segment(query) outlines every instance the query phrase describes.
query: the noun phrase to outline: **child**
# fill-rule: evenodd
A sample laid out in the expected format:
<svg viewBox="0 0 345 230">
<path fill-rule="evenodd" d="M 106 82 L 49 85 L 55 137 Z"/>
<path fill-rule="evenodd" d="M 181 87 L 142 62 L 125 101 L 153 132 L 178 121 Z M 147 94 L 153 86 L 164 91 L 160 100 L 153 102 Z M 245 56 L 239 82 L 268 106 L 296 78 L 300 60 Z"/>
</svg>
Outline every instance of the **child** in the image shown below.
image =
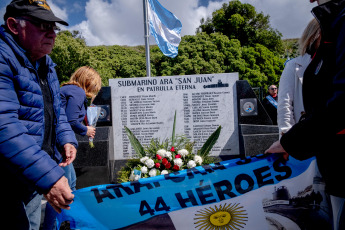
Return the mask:
<svg viewBox="0 0 345 230">
<path fill-rule="evenodd" d="M 66 115 L 71 126 L 74 132 L 77 134 L 94 138 L 95 132 L 95 128 L 90 126 L 86 126 L 82 124 L 84 120 L 86 114 L 86 110 L 88 102 L 88 98 L 92 100 L 94 99 L 101 88 L 101 79 L 99 74 L 92 67 L 84 66 L 76 70 L 68 82 L 63 84 L 60 91 L 61 97 L 61 107 L 66 110 Z"/>
</svg>

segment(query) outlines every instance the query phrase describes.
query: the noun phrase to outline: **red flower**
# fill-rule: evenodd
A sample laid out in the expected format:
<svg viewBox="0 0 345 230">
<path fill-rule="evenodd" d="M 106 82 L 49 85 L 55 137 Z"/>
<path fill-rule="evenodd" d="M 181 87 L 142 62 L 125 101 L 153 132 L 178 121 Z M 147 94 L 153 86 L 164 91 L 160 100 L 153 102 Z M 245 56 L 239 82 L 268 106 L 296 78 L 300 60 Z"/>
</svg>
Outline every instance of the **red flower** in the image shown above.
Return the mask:
<svg viewBox="0 0 345 230">
<path fill-rule="evenodd" d="M 160 163 L 155 163 L 155 167 L 158 168 L 160 167 Z"/>
<path fill-rule="evenodd" d="M 171 152 L 175 152 L 175 150 L 173 146 L 172 146 L 170 150 Z"/>
<path fill-rule="evenodd" d="M 171 167 L 171 163 L 169 161 L 166 165 L 165 163 L 165 168 L 168 169 Z"/>
<path fill-rule="evenodd" d="M 156 158 L 159 160 L 163 159 L 162 158 L 160 155 L 156 154 Z"/>
<path fill-rule="evenodd" d="M 179 166 L 175 165 L 174 164 L 173 170 L 179 171 L 177 170 L 179 170 Z"/>
<path fill-rule="evenodd" d="M 175 155 L 175 158 L 181 158 L 181 156 L 182 155 L 179 154 Z"/>
<path fill-rule="evenodd" d="M 162 164 L 165 165 L 168 163 L 168 160 L 165 158 L 162 159 Z"/>
</svg>

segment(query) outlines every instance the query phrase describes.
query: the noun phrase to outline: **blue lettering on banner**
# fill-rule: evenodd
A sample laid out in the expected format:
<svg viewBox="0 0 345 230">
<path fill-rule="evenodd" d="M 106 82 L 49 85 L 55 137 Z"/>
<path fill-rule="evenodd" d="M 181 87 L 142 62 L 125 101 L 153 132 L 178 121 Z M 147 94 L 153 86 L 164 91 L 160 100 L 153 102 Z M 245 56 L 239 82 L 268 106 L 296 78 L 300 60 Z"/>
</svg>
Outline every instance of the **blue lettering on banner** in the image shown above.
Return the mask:
<svg viewBox="0 0 345 230">
<path fill-rule="evenodd" d="M 273 177 L 270 166 L 265 166 L 258 168 L 252 170 L 252 174 L 240 173 L 234 176 L 233 175 L 233 180 L 224 180 L 218 181 L 209 185 L 199 186 L 194 189 L 180 192 L 174 194 L 181 208 L 212 203 L 237 196 L 251 191 L 255 189 L 255 185 L 259 188 L 266 185 L 274 184 L 275 180 L 280 181 L 289 178 L 292 174 L 292 169 L 288 166 L 282 164 L 282 158 L 278 158 L 274 161 L 273 166 L 274 172 L 279 173 Z M 124 184 L 107 186 L 105 190 L 100 190 L 96 188 L 91 189 L 98 204 L 101 203 L 108 199 L 123 198 L 143 191 L 143 189 L 147 191 L 161 187 L 160 182 L 144 183 L 140 181 L 133 182 L 130 182 L 128 187 L 122 185 Z M 218 163 L 213 165 L 206 165 L 182 171 L 178 171 L 173 173 L 164 175 L 164 180 L 176 183 L 181 183 L 187 180 L 193 180 L 197 175 L 204 176 L 214 173 L 218 170 L 224 170 L 227 168 L 223 165 Z M 252 158 L 248 158 L 236 162 L 236 165 L 245 165 L 252 162 Z M 144 200 L 142 203 L 143 207 L 140 207 L 141 210 L 147 206 Z M 149 211 L 144 214 L 151 214 L 153 211 Z"/>
<path fill-rule="evenodd" d="M 292 158 L 287 162 L 283 162 L 282 158 L 276 154 L 272 155 L 226 161 L 215 164 L 206 165 L 151 178 L 144 178 L 134 182 L 128 182 L 120 184 L 102 185 L 81 189 L 75 192 L 75 202 L 72 203 L 71 210 L 64 210 L 63 213 L 59 218 L 74 223 L 76 218 L 75 215 L 80 215 L 73 206 L 86 207 L 88 212 L 81 219 L 101 220 L 105 226 L 112 226 L 116 228 L 124 227 L 147 219 L 153 216 L 191 207 L 210 204 L 237 197 L 267 185 L 271 185 L 276 184 L 283 180 L 292 178 L 298 176 L 308 168 L 313 158 L 303 161 L 299 161 Z M 113 217 L 106 218 L 111 215 L 122 221 L 114 221 Z M 127 218 L 129 214 L 132 218 Z M 298 164 L 298 168 L 294 166 Z"/>
</svg>

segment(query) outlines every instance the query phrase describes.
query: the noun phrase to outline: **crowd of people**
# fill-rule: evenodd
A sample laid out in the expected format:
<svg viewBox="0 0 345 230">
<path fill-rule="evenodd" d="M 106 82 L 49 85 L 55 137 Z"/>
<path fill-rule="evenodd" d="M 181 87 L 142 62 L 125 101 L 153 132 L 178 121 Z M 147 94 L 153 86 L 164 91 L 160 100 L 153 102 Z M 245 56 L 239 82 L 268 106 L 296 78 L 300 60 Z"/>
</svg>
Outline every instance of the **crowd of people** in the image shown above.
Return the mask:
<svg viewBox="0 0 345 230">
<path fill-rule="evenodd" d="M 70 209 L 69 205 L 73 202 L 76 178 L 72 162 L 76 157 L 78 143 L 74 134 L 85 135 L 95 137 L 95 128 L 83 124 L 86 111 L 88 98 L 94 98 L 101 87 L 101 78 L 93 68 L 86 66 L 80 67 L 72 76 L 69 82 L 60 87 L 54 64 L 48 54 L 52 51 L 56 37 L 57 23 L 68 26 L 68 23 L 55 16 L 45 0 L 13 0 L 6 8 L 4 19 L 5 23 L 0 28 L 0 177 L 3 185 L 0 193 L 5 211 L 0 217 L 3 229 L 39 229 L 41 213 L 41 202 L 43 195 L 48 202 L 44 224 L 46 229 L 56 229 L 55 216 L 63 209 Z M 345 16 L 345 0 L 317 0 L 318 6 L 312 9 L 315 18 L 308 24 L 299 41 L 300 56 L 287 62 L 279 83 L 279 90 L 275 84 L 269 87 L 269 95 L 264 99 L 263 103 L 274 124 L 278 125 L 281 137 L 265 153 L 280 153 L 287 161 L 289 155 L 301 160 L 315 156 L 321 173 L 326 183 L 326 189 L 331 198 L 334 221 L 333 230 L 345 229 L 344 212 L 345 191 L 341 188 L 343 156 L 343 144 L 345 137 L 345 120 L 343 116 L 345 100 Z"/>
</svg>

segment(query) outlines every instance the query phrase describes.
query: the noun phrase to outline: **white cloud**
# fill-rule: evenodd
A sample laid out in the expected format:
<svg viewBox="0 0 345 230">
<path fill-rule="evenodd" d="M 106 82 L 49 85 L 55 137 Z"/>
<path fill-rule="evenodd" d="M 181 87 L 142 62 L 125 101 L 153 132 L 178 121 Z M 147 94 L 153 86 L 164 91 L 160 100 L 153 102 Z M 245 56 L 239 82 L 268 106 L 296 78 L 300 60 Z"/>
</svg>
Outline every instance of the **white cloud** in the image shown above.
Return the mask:
<svg viewBox="0 0 345 230">
<path fill-rule="evenodd" d="M 88 45 L 144 45 L 143 5 L 141 0 L 113 0 L 109 1 L 101 0 L 89 0 L 85 7 L 85 13 L 87 20 L 82 22 L 78 25 L 68 28 L 71 30 L 80 30 Z M 283 34 L 283 38 L 294 38 L 299 37 L 307 24 L 312 18 L 310 11 L 314 5 L 305 0 L 240 0 L 244 3 L 249 3 L 257 8 L 256 10 L 270 16 L 270 21 L 273 28 L 277 29 Z M 206 18 L 211 16 L 213 11 L 220 8 L 224 2 L 228 4 L 229 0 L 225 0 L 218 2 L 212 2 L 206 7 L 198 6 L 198 0 L 159 0 L 161 4 L 178 17 L 183 24 L 181 35 L 194 35 L 197 28 L 200 24 L 201 18 Z M 54 9 L 55 14 L 67 12 L 59 9 Z M 154 39 L 150 35 L 150 43 L 154 45 Z"/>
<path fill-rule="evenodd" d="M 137 0 L 113 0 L 111 3 L 100 0 L 90 0 L 86 5 L 86 18 L 88 19 L 87 23 L 89 31 L 88 32 L 94 36 L 89 37 L 82 32 L 82 34 L 86 39 L 88 45 L 98 45 L 100 40 L 105 45 L 135 45 L 142 44 L 144 40 L 143 37 L 144 33 L 143 24 L 143 11 L 141 2 Z"/>
<path fill-rule="evenodd" d="M 66 9 L 62 9 L 60 8 L 50 0 L 47 1 L 52 11 L 54 12 L 55 16 L 56 16 L 60 18 L 65 21 L 68 21 L 68 15 Z"/>
<path fill-rule="evenodd" d="M 68 28 L 71 30 L 77 30 L 81 31 L 82 35 L 86 40 L 87 44 L 91 46 L 96 45 L 144 45 L 144 33 L 143 10 L 142 1 L 134 0 L 112 0 L 110 3 L 102 0 L 91 0 L 86 3 L 85 9 L 87 21 L 83 21 L 78 25 Z M 195 34 L 196 28 L 200 25 L 200 21 L 202 17 L 210 16 L 214 10 L 220 7 L 222 3 L 216 2 L 212 2 L 207 8 L 203 7 L 198 7 L 198 0 L 160 0 L 160 3 L 170 11 L 174 13 L 181 21 L 183 25 L 181 35 L 191 35 Z M 150 35 L 150 43 L 154 45 L 154 38 Z"/>
<path fill-rule="evenodd" d="M 309 0 L 246 0 L 241 0 L 256 7 L 256 10 L 270 16 L 271 27 L 275 28 L 283 34 L 283 38 L 298 38 L 302 33 L 304 29 L 313 17 L 311 13 L 311 9 L 317 5 L 315 4 L 310 4 Z"/>
</svg>

